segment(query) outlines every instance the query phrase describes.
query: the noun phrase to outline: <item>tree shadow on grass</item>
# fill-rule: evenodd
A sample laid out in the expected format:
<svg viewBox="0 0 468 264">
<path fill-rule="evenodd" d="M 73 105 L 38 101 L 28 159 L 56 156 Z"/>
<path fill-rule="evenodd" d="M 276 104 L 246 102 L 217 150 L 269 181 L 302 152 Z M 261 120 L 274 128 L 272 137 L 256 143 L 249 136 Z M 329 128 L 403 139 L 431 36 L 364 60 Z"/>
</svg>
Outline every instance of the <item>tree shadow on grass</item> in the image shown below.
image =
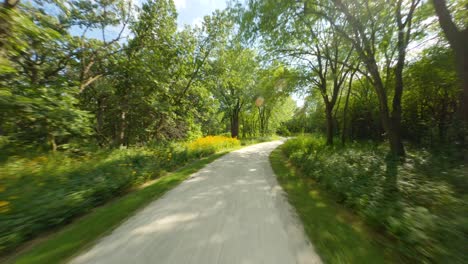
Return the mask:
<svg viewBox="0 0 468 264">
<path fill-rule="evenodd" d="M 286 166 L 285 158 L 279 149 L 276 149 L 270 157 L 273 168 L 283 189 L 287 192 L 289 201 L 296 209 L 304 225 L 305 230 L 319 254 L 325 263 L 381 263 L 394 262 L 398 257 L 394 255 L 391 248 L 387 248 L 383 245 L 386 238 L 382 235 L 372 231 L 361 221 L 354 215 L 347 210 L 336 203 L 333 198 L 325 193 L 313 180 L 303 178 L 292 168 Z"/>
</svg>

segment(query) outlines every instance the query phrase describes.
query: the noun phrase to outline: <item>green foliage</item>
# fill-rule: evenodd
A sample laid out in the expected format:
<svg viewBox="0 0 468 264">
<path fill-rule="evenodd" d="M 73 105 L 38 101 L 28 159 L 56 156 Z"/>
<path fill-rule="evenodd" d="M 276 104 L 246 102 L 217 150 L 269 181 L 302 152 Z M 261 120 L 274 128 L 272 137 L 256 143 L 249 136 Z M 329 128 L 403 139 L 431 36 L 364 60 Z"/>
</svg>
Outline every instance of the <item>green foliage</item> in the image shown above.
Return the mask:
<svg viewBox="0 0 468 264">
<path fill-rule="evenodd" d="M 401 162 L 386 158 L 386 149 L 379 145 L 355 143 L 345 148 L 325 146 L 323 138 L 317 137 L 299 137 L 287 141 L 284 145 L 283 150 L 293 164 L 303 172 L 304 176 L 315 180 L 335 196 L 336 201 L 352 209 L 377 228 L 385 229 L 387 235 L 396 239 L 399 245 L 398 249 L 409 258 L 427 263 L 443 261 L 454 263 L 462 263 L 466 260 L 463 247 L 467 242 L 464 235 L 467 216 L 463 208 L 466 204 L 462 197 L 467 194 L 458 192 L 451 179 L 460 177 L 460 173 L 465 169 L 458 159 L 448 159 L 446 154 L 438 154 L 437 156 L 421 150 L 410 150 L 405 161 Z M 439 163 L 429 162 L 439 158 Z M 466 173 L 462 177 L 466 180 Z"/>
<path fill-rule="evenodd" d="M 149 180 L 157 178 L 167 172 L 182 166 L 193 160 L 213 154 L 220 151 L 234 148 L 240 145 L 239 140 L 228 138 L 216 137 L 217 141 L 207 138 L 189 143 L 176 143 L 164 145 L 154 145 L 147 147 L 101 151 L 78 156 L 64 153 L 58 153 L 38 156 L 32 159 L 16 157 L 12 157 L 0 167 L 0 239 L 0 253 L 13 249 L 21 243 L 53 227 L 62 225 L 67 223 L 77 216 L 87 212 L 97 206 L 110 200 Z"/>
<path fill-rule="evenodd" d="M 76 221 L 72 223 L 66 228 L 42 240 L 13 257 L 11 262 L 18 263 L 33 263 L 40 264 L 61 263 L 68 260 L 80 250 L 89 246 L 95 241 L 116 227 L 139 209 L 151 202 L 160 197 L 169 190 L 176 186 L 192 174 L 225 153 L 219 153 L 197 161 L 173 173 L 164 176 L 156 181 L 130 193 L 104 206 L 100 207 Z"/>
<path fill-rule="evenodd" d="M 455 114 L 457 109 L 459 89 L 456 77 L 456 72 L 453 62 L 454 59 L 451 51 L 444 47 L 435 46 L 424 50 L 422 57 L 409 65 L 406 71 L 406 78 L 409 89 L 403 98 L 403 125 L 407 138 L 422 145 L 439 145 L 456 140 L 456 125 Z"/>
<path fill-rule="evenodd" d="M 362 219 L 352 214 L 345 208 L 336 203 L 333 197 L 312 179 L 305 177 L 297 170 L 293 167 L 289 166 L 287 158 L 282 152 L 283 148 L 279 147 L 271 153 L 270 160 L 273 169 L 283 189 L 286 191 L 289 202 L 294 206 L 304 226 L 306 232 L 321 258 L 324 263 L 402 263 L 398 256 L 393 249 L 395 245 L 387 239 L 383 239 L 380 235 L 375 233 L 362 222 Z"/>
</svg>

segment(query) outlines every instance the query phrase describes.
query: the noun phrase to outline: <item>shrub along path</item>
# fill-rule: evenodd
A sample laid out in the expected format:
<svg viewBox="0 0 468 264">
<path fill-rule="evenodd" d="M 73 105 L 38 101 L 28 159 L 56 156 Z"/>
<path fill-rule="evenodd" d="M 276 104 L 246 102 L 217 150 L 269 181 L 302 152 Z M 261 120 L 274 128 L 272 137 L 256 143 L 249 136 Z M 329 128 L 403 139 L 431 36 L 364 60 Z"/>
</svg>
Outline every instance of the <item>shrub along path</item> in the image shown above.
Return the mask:
<svg viewBox="0 0 468 264">
<path fill-rule="evenodd" d="M 268 160 L 269 153 L 282 142 L 276 141 L 250 146 L 230 153 L 215 161 L 193 175 L 187 180 L 160 199 L 155 201 L 123 224 L 89 250 L 73 259 L 71 263 L 155 263 L 223 263 L 321 263 L 304 234 L 302 226 L 292 215 L 289 207 L 276 180 Z"/>
</svg>

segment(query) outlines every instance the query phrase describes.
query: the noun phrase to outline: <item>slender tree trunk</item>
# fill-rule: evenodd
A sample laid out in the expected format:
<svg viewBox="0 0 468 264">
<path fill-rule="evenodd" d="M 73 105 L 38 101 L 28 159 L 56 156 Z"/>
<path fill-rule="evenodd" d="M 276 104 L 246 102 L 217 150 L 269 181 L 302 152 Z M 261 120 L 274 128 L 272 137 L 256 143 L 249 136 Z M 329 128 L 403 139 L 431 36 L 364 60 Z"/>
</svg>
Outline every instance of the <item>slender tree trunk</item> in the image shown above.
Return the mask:
<svg viewBox="0 0 468 264">
<path fill-rule="evenodd" d="M 239 132 L 239 112 L 236 108 L 236 110 L 234 110 L 232 115 L 231 118 L 231 137 L 234 138 L 238 138 Z"/>
<path fill-rule="evenodd" d="M 352 87 L 352 83 L 355 72 L 352 72 L 350 78 L 345 103 L 343 111 L 343 126 L 342 130 L 341 141 L 342 145 L 345 145 L 347 129 L 346 124 L 347 126 L 347 110 L 348 112 L 349 99 L 351 92 Z"/>
<path fill-rule="evenodd" d="M 326 106 L 326 121 L 327 125 L 326 130 L 326 137 L 327 135 L 326 144 L 329 145 L 333 145 L 333 111 L 332 113 L 333 108 L 331 107 L 329 103 L 327 103 Z"/>
<path fill-rule="evenodd" d="M 389 141 L 391 154 L 395 156 L 404 156 L 405 153 L 400 131 L 400 118 L 393 119 L 390 115 L 388 104 L 387 95 L 382 80 L 378 71 L 378 68 L 375 59 L 371 58 L 367 58 L 366 65 L 372 77 L 374 83 L 373 84 L 379 100 L 379 104 L 380 116 L 383 127 Z"/>
<path fill-rule="evenodd" d="M 55 138 L 55 136 L 53 134 L 49 133 L 48 136 L 48 141 L 51 148 L 53 152 L 56 152 L 57 150 L 57 144 Z"/>
<path fill-rule="evenodd" d="M 126 127 L 127 129 L 126 118 L 126 112 L 124 111 L 121 112 L 120 121 L 121 121 L 119 134 L 118 141 L 119 139 L 119 144 L 120 146 L 124 146 L 125 145 Z"/>
<path fill-rule="evenodd" d="M 103 102 L 102 98 L 98 98 L 97 100 L 97 104 L 96 123 L 96 130 L 99 143 L 99 144 L 102 148 L 103 144 L 104 146 L 103 142 L 105 138 L 105 137 L 102 132 L 104 123 L 104 109 Z"/>
<path fill-rule="evenodd" d="M 401 101 L 403 90 L 403 69 L 405 60 L 406 50 L 406 46 L 404 43 L 402 28 L 399 32 L 399 38 L 398 43 L 399 49 L 398 56 L 398 60 L 397 64 L 395 68 L 395 85 L 394 94 L 392 102 L 391 123 L 391 132 L 392 136 L 390 138 L 392 146 L 392 154 L 399 156 L 404 156 L 405 154 L 404 145 L 403 147 L 401 132 L 401 116 L 402 112 Z"/>
<path fill-rule="evenodd" d="M 355 35 L 360 41 L 356 42 L 355 48 L 359 56 L 366 67 L 372 80 L 373 85 L 378 97 L 379 102 L 380 118 L 390 144 L 390 152 L 395 156 L 404 156 L 405 153 L 400 131 L 400 120 L 401 110 L 398 106 L 393 108 L 396 114 L 391 116 L 388 104 L 387 92 L 379 71 L 379 69 L 373 49 L 374 48 L 372 43 L 366 35 L 365 29 L 364 25 L 360 23 L 359 19 L 353 16 L 348 7 L 340 0 L 333 0 L 336 6 L 341 9 L 352 27 Z M 401 97 L 402 90 L 400 91 L 395 91 L 396 95 Z M 400 99 L 394 99 L 394 105 L 398 103 Z M 404 31 L 399 30 L 399 34 L 404 34 Z M 401 2 L 399 2 L 399 6 L 396 8 L 401 8 Z M 403 53 L 400 53 L 401 49 L 399 49 L 399 56 Z"/>
<path fill-rule="evenodd" d="M 244 115 L 243 114 L 241 119 L 242 127 L 242 137 L 245 138 L 246 138 L 246 127 Z"/>
</svg>

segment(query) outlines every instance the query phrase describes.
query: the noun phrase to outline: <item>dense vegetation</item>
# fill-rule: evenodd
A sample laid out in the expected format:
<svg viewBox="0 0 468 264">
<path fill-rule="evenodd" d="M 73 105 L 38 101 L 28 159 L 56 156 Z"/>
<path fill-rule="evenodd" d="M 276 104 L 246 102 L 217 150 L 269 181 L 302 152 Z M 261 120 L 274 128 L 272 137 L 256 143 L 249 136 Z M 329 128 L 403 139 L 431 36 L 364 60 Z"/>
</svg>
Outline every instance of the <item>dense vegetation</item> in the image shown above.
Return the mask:
<svg viewBox="0 0 468 264">
<path fill-rule="evenodd" d="M 176 22 L 177 14 L 173 1 L 149 1 L 137 6 L 126 0 L 78 1 L 3 1 L 0 15 L 0 252 L 5 252 L 49 229 L 61 225 L 149 180 L 154 179 L 191 161 L 240 145 L 238 138 L 244 138 L 244 144 L 256 141 L 256 137 L 272 135 L 281 123 L 292 116 L 295 106 L 288 93 L 294 88 L 295 73 L 281 63 L 263 64 L 257 51 L 241 44 L 231 13 L 224 11 L 218 11 L 205 18 L 201 26 L 178 28 Z M 218 134 L 228 134 L 229 136 L 207 136 Z"/>
<path fill-rule="evenodd" d="M 173 0 L 150 0 L 135 4 L 126 0 L 62 0 L 32 1 L 4 0 L 0 12 L 0 253 L 11 249 L 46 230 L 66 222 L 100 204 L 168 171 L 215 152 L 248 143 L 277 133 L 285 136 L 306 132 L 326 136 L 302 137 L 289 141 L 283 149 L 290 162 L 301 170 L 304 177 L 312 179 L 377 230 L 381 230 L 395 241 L 400 254 L 426 262 L 465 262 L 462 245 L 466 244 L 466 201 L 468 146 L 468 25 L 466 0 L 393 0 L 389 1 L 349 0 L 266 0 L 230 1 L 227 10 L 218 10 L 205 18 L 200 26 L 177 26 L 177 12 Z M 306 97 L 299 108 L 291 98 Z"/>
<path fill-rule="evenodd" d="M 48 155 L 42 155 L 33 159 L 23 158 L 10 158 L 9 162 L 0 166 L 2 173 L 2 196 L 7 197 L 0 205 L 2 215 L 0 231 L 0 250 L 4 251 L 13 248 L 19 244 L 45 230 L 69 222 L 76 216 L 81 214 L 152 179 L 156 179 L 168 172 L 181 167 L 189 162 L 215 153 L 220 151 L 232 149 L 240 146 L 240 141 L 229 137 L 218 136 L 201 138 L 189 143 L 174 143 L 158 146 L 150 146 L 119 150 L 104 150 L 79 156 L 74 156 L 68 153 L 56 153 Z"/>
<path fill-rule="evenodd" d="M 408 149 L 405 162 L 401 163 L 385 157 L 388 149 L 380 145 L 361 143 L 350 144 L 345 147 L 338 146 L 332 147 L 326 146 L 324 138 L 308 136 L 303 136 L 287 141 L 282 149 L 292 164 L 301 170 L 304 176 L 315 180 L 328 191 L 333 194 L 336 201 L 352 209 L 378 230 L 383 230 L 398 243 L 397 248 L 407 258 L 424 262 L 438 262 L 462 263 L 467 261 L 464 247 L 468 242 L 466 235 L 466 205 L 462 200 L 466 193 L 466 175 L 463 176 L 463 165 L 459 160 L 442 153 L 436 154 L 421 150 Z M 390 181 L 397 177 L 396 189 L 394 189 L 395 183 Z"/>
<path fill-rule="evenodd" d="M 238 4 L 236 8 L 242 19 L 243 37 L 262 47 L 268 55 L 281 61 L 298 72 L 298 90 L 306 95 L 304 105 L 295 111 L 294 118 L 284 123 L 281 134 L 312 132 L 314 136 L 300 137 L 287 141 L 282 149 L 289 162 L 299 170 L 303 178 L 308 179 L 333 196 L 336 202 L 343 205 L 361 217 L 369 225 L 395 242 L 396 251 L 409 262 L 440 263 L 467 263 L 465 248 L 467 233 L 466 190 L 468 179 L 466 163 L 468 159 L 468 114 L 466 110 L 468 90 L 466 67 L 468 60 L 466 49 L 458 45 L 467 45 L 468 24 L 465 1 L 357 1 L 338 0 L 324 1 L 282 1 L 254 0 L 245 5 Z M 289 186 L 294 186 L 293 177 L 283 177 L 293 196 L 300 192 Z M 297 204 L 300 214 L 306 214 L 304 207 L 294 196 L 291 201 Z M 311 239 L 325 240 L 316 231 L 311 231 Z"/>
</svg>

